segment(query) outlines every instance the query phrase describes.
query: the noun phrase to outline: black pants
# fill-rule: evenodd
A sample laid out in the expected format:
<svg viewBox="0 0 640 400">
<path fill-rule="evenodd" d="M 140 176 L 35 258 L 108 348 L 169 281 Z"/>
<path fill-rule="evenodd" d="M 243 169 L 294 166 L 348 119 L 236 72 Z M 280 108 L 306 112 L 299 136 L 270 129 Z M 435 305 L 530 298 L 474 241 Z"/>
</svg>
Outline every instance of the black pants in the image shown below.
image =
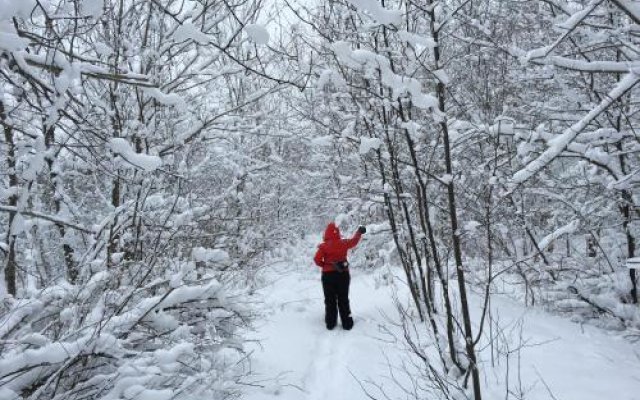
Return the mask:
<svg viewBox="0 0 640 400">
<path fill-rule="evenodd" d="M 337 314 L 339 313 L 343 329 L 350 330 L 353 326 L 353 321 L 350 308 L 348 294 L 349 296 L 350 275 L 348 271 L 346 272 L 322 272 L 322 282 L 325 301 L 325 322 L 328 329 L 333 329 L 337 323 Z"/>
</svg>

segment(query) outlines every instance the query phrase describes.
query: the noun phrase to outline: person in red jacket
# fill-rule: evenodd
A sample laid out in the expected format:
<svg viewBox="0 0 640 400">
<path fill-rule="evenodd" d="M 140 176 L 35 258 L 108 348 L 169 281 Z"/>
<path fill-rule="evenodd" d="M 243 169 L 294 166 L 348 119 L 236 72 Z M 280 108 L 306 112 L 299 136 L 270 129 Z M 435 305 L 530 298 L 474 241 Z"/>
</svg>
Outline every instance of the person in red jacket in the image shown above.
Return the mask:
<svg viewBox="0 0 640 400">
<path fill-rule="evenodd" d="M 337 325 L 337 315 L 339 311 L 341 321 L 343 329 L 350 330 L 354 324 L 350 308 L 348 294 L 349 294 L 350 276 L 347 259 L 347 251 L 358 244 L 362 236 L 367 230 L 361 225 L 351 239 L 342 239 L 338 227 L 331 221 L 324 232 L 323 242 L 319 245 L 313 261 L 322 269 L 322 282 L 325 305 L 325 321 L 327 329 L 331 330 Z"/>
</svg>

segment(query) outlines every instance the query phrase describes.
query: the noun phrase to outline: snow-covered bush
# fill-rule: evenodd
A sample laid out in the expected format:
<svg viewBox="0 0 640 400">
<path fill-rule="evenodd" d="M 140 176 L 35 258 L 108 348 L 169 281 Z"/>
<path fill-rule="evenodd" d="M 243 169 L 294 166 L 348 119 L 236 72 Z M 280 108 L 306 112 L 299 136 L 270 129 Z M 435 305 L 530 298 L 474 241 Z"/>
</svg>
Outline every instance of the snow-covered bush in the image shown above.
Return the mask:
<svg viewBox="0 0 640 400">
<path fill-rule="evenodd" d="M 257 23 L 261 1 L 206 1 L 86 0 L 8 1 L 0 2 L 0 320 L 0 399 L 170 399 L 217 399 L 235 395 L 235 384 L 245 372 L 241 332 L 251 320 L 251 310 L 242 306 L 264 254 L 282 240 L 278 216 L 289 200 L 281 187 L 255 184 L 270 179 L 269 168 L 283 168 L 287 152 L 265 142 L 257 133 L 275 133 L 278 127 L 259 115 L 279 106 L 264 100 L 289 81 L 286 75 L 271 76 L 267 33 Z"/>
<path fill-rule="evenodd" d="M 250 313 L 243 303 L 244 294 L 220 282 L 214 269 L 199 277 L 193 261 L 160 258 L 153 264 L 132 263 L 126 266 L 134 277 L 130 282 L 123 282 L 118 268 L 98 272 L 82 285 L 63 283 L 45 288 L 28 297 L 5 301 L 0 319 L 0 392 L 2 399 L 117 399 L 122 398 L 151 399 L 222 399 L 235 395 L 237 382 L 246 373 L 242 344 L 238 336 L 249 321 Z"/>
</svg>

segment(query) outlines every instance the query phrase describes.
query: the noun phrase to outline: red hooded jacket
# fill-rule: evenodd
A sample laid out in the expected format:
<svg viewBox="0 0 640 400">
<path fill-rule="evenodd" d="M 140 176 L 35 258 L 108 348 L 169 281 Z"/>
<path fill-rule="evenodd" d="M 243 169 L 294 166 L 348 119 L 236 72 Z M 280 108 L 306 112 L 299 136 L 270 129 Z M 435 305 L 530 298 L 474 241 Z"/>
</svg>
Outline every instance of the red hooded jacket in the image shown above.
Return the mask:
<svg viewBox="0 0 640 400">
<path fill-rule="evenodd" d="M 361 238 L 361 234 L 358 230 L 351 239 L 342 239 L 338 227 L 332 222 L 327 227 L 324 233 L 324 242 L 320 244 L 314 258 L 315 264 L 322 268 L 322 272 L 328 272 L 335 271 L 333 264 L 336 262 L 347 260 L 347 254 L 348 250 L 356 246 L 359 242 Z"/>
</svg>

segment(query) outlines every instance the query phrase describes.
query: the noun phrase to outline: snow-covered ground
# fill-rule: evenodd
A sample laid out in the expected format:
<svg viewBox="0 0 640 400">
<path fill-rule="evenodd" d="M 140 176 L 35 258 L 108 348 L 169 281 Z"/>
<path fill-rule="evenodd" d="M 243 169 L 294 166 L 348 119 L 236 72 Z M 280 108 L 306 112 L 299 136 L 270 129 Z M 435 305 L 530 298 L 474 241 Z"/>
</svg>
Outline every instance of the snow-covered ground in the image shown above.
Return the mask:
<svg viewBox="0 0 640 400">
<path fill-rule="evenodd" d="M 500 325 L 512 333 L 512 347 L 522 342 L 523 346 L 520 356 L 522 383 L 518 382 L 517 357 L 513 356 L 511 360 L 510 385 L 511 390 L 521 387 L 525 393 L 526 399 L 591 400 L 613 399 L 620 400 L 640 400 L 640 343 L 634 344 L 614 334 L 589 325 L 579 325 L 559 316 L 555 316 L 535 308 L 526 308 L 510 299 L 503 296 L 495 296 L 492 300 L 494 313 L 500 313 Z M 500 368 L 502 375 L 488 380 L 493 393 L 500 398 L 504 398 L 504 359 Z M 489 357 L 485 351 L 482 357 L 486 365 Z M 493 375 L 488 368 L 483 368 L 487 375 Z M 478 297 L 471 298 L 479 303 Z"/>
<path fill-rule="evenodd" d="M 383 271 L 367 272 L 356 269 L 352 271 L 351 301 L 355 322 L 353 331 L 344 331 L 339 326 L 333 331 L 326 331 L 323 321 L 323 303 L 319 272 L 309 262 L 300 264 L 274 267 L 268 275 L 277 278 L 261 291 L 270 312 L 258 325 L 254 336 L 261 341 L 253 345 L 252 366 L 255 386 L 248 386 L 244 399 L 252 400 L 278 399 L 285 400 L 361 400 L 368 399 L 360 384 L 370 388 L 368 381 L 383 386 L 391 398 L 406 399 L 406 395 L 389 379 L 389 360 L 394 363 L 403 358 L 400 344 L 382 340 L 390 336 L 382 333 L 388 330 L 400 337 L 400 331 L 388 320 L 396 318 L 397 312 L 392 299 L 392 286 L 380 284 Z M 492 300 L 494 315 L 500 314 L 500 324 L 510 334 L 513 348 L 522 342 L 521 358 L 515 352 L 510 358 L 509 387 L 515 393 L 521 390 L 526 399 L 591 400 L 613 399 L 620 400 L 640 400 L 640 346 L 593 327 L 579 325 L 536 309 L 527 309 L 507 298 L 495 296 Z M 486 399 L 505 399 L 505 359 L 494 369 L 489 368 L 491 356 L 487 347 L 481 355 Z M 481 299 L 472 296 L 472 300 L 478 308 Z"/>
<path fill-rule="evenodd" d="M 392 345 L 383 343 L 376 339 L 379 331 L 378 324 L 384 323 L 380 310 L 394 312 L 394 307 L 385 290 L 376 291 L 373 275 L 362 276 L 355 272 L 351 288 L 351 300 L 355 323 L 353 331 L 344 331 L 339 325 L 331 332 L 324 327 L 324 309 L 319 272 L 308 265 L 293 268 L 279 268 L 282 277 L 264 290 L 266 303 L 272 308 L 272 313 L 259 326 L 255 337 L 261 340 L 260 346 L 256 344 L 252 366 L 265 388 L 250 391 L 245 398 L 253 400 L 275 398 L 284 399 L 331 399 L 335 400 L 346 399 L 356 400 L 365 398 L 363 392 L 358 383 L 358 379 L 378 378 L 386 372 L 387 366 L 383 350 L 395 351 Z"/>
</svg>

